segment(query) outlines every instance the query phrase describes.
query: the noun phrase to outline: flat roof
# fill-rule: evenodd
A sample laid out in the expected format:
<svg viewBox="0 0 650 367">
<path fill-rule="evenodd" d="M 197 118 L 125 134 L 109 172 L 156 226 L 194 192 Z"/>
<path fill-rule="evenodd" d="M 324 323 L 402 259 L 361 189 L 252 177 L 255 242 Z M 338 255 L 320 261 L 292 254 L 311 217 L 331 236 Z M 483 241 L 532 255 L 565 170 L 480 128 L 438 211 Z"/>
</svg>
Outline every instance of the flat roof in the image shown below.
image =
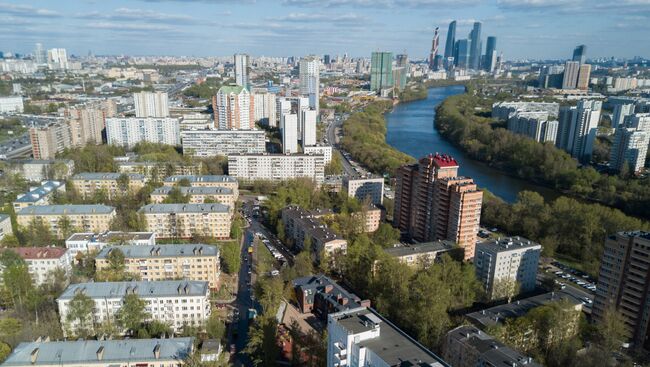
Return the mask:
<svg viewBox="0 0 650 367">
<path fill-rule="evenodd" d="M 115 180 L 119 179 L 122 175 L 126 175 L 132 180 L 144 180 L 145 176 L 141 174 L 133 173 L 118 173 L 110 172 L 102 173 L 82 172 L 84 173 L 79 173 L 75 175 L 70 179 L 75 180 Z"/>
<path fill-rule="evenodd" d="M 225 195 L 232 195 L 234 191 L 230 188 L 220 187 L 206 187 L 204 186 L 192 187 L 181 186 L 179 189 L 182 195 L 219 195 L 217 194 Z M 151 195 L 167 195 L 175 187 L 169 186 L 162 186 L 154 189 Z"/>
<path fill-rule="evenodd" d="M 5 214 L 0 214 L 0 222 L 2 222 L 8 219 L 10 219 L 10 216 Z"/>
<path fill-rule="evenodd" d="M 98 204 L 68 204 L 64 205 L 39 205 L 31 206 L 21 209 L 16 215 L 66 215 L 89 214 L 107 214 L 114 213 L 115 209 L 114 207 Z"/>
<path fill-rule="evenodd" d="M 357 334 L 372 330 L 378 326 L 380 329 L 378 337 L 362 341 L 357 344 L 361 347 L 365 347 L 371 350 L 391 367 L 412 366 L 430 367 L 434 366 L 438 367 L 449 366 L 442 359 L 429 350 L 384 318 L 378 313 L 372 309 L 368 308 L 358 308 L 353 310 L 345 311 L 335 314 L 331 314 L 330 317 L 346 330 L 353 334 Z"/>
<path fill-rule="evenodd" d="M 361 306 L 361 299 L 356 295 L 346 290 L 328 277 L 322 274 L 308 276 L 297 278 L 292 281 L 293 287 L 301 290 L 302 292 L 307 291 L 306 297 L 309 304 L 313 304 L 317 294 L 336 311 L 328 311 L 331 312 L 337 312 L 352 308 L 357 308 Z M 339 299 L 347 299 L 346 304 L 339 303 Z M 332 290 L 328 290 L 328 286 L 331 286 Z"/>
<path fill-rule="evenodd" d="M 131 232 L 109 231 L 98 233 L 89 232 L 85 233 L 74 233 L 65 241 L 78 241 L 101 242 L 126 242 L 136 240 L 149 240 L 156 235 L 154 232 Z"/>
<path fill-rule="evenodd" d="M 402 246 L 397 246 L 389 248 L 384 249 L 384 252 L 392 256 L 396 257 L 400 257 L 407 256 L 410 254 L 421 254 L 433 252 L 448 251 L 452 250 L 457 247 L 455 242 L 446 240 L 442 240 L 438 241 L 424 243 L 414 244 L 406 244 Z"/>
<path fill-rule="evenodd" d="M 219 249 L 216 245 L 196 244 L 167 244 L 165 245 L 134 245 L 108 246 L 103 248 L 96 257 L 98 259 L 105 259 L 111 251 L 118 248 L 124 254 L 126 258 L 144 258 L 167 257 L 190 257 L 219 256 Z"/>
<path fill-rule="evenodd" d="M 145 213 L 199 213 L 203 212 L 208 213 L 229 213 L 229 206 L 217 203 L 205 204 L 178 204 L 151 204 L 143 206 L 138 212 Z"/>
<path fill-rule="evenodd" d="M 235 183 L 238 181 L 234 177 L 226 175 L 175 175 L 164 178 L 164 182 L 177 182 L 186 179 L 193 183 L 194 182 L 228 182 Z"/>
<path fill-rule="evenodd" d="M 64 341 L 26 342 L 20 343 L 1 366 L 29 366 L 52 365 L 74 365 L 99 363 L 98 358 L 98 352 L 103 351 L 101 363 L 125 363 L 137 361 L 149 361 L 157 363 L 161 360 L 183 360 L 192 353 L 194 337 L 179 337 L 171 339 L 143 339 L 109 340 L 98 341 L 92 340 Z M 159 358 L 155 357 L 154 350 L 159 350 Z M 34 363 L 31 362 L 33 353 L 36 357 Z"/>
<path fill-rule="evenodd" d="M 516 236 L 514 237 L 509 237 L 493 239 L 480 242 L 476 245 L 476 250 L 480 250 L 495 253 L 538 247 L 542 248 L 540 244 L 529 240 L 522 237 Z"/>
<path fill-rule="evenodd" d="M 206 295 L 208 290 L 208 281 L 203 281 L 172 280 L 170 281 L 136 281 L 114 282 L 92 282 L 73 284 L 69 285 L 57 300 L 68 300 L 73 298 L 78 292 L 82 292 L 90 298 L 115 298 L 122 297 L 129 293 L 134 293 L 142 298 L 161 297 L 198 296 Z"/>
</svg>

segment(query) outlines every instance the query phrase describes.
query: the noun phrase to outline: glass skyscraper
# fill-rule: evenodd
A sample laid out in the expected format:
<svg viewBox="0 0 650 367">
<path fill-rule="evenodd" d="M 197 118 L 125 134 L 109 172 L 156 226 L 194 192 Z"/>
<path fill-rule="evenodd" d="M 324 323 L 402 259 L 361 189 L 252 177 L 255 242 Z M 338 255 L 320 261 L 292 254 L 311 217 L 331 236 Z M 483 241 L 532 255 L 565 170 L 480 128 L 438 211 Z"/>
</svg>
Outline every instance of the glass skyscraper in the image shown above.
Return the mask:
<svg viewBox="0 0 650 367">
<path fill-rule="evenodd" d="M 393 54 L 390 52 L 373 52 L 371 58 L 371 69 L 370 90 L 379 92 L 383 89 L 393 87 L 393 77 L 392 66 Z"/>
<path fill-rule="evenodd" d="M 493 36 L 489 36 L 487 40 L 486 52 L 484 62 L 484 70 L 491 72 L 494 70 L 496 62 L 496 47 L 497 39 Z"/>
<path fill-rule="evenodd" d="M 585 45 L 579 45 L 574 49 L 572 61 L 578 61 L 581 65 L 586 63 L 586 54 L 587 46 Z"/>
<path fill-rule="evenodd" d="M 468 39 L 461 39 L 456 42 L 454 58 L 456 66 L 460 68 L 469 68 L 470 64 L 470 54 L 472 41 Z"/>
<path fill-rule="evenodd" d="M 475 70 L 479 70 L 480 65 L 481 53 L 482 49 L 481 38 L 481 30 L 482 24 L 479 22 L 475 22 L 472 30 L 470 34 L 471 45 L 470 56 L 470 61 L 468 67 Z"/>
<path fill-rule="evenodd" d="M 445 59 L 451 57 L 453 57 L 455 52 L 455 47 L 456 39 L 455 41 L 456 29 L 456 21 L 452 21 L 449 25 L 446 42 L 444 55 Z"/>
</svg>

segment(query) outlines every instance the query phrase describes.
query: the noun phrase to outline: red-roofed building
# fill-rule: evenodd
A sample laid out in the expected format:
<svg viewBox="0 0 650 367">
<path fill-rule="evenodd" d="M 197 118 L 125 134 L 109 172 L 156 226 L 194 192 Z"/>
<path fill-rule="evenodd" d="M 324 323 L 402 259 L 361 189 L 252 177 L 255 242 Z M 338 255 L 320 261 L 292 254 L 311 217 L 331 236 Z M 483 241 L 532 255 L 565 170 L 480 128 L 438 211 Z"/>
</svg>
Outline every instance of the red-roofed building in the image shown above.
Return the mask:
<svg viewBox="0 0 650 367">
<path fill-rule="evenodd" d="M 57 269 L 63 269 L 68 275 L 71 270 L 71 259 L 67 248 L 55 247 L 20 247 L 14 248 L 1 249 L 0 251 L 12 251 L 16 253 L 27 263 L 29 271 L 36 285 L 40 285 L 46 281 L 51 272 Z"/>
</svg>

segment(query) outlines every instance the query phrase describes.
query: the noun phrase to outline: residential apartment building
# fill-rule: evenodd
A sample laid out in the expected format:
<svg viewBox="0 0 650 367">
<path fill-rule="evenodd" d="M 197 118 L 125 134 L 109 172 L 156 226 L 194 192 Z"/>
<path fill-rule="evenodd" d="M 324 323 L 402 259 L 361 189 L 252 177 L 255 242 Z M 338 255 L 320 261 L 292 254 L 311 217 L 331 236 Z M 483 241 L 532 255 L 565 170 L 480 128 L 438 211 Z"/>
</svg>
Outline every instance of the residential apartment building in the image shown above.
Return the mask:
<svg viewBox="0 0 650 367">
<path fill-rule="evenodd" d="M 443 357 L 452 367 L 505 366 L 513 366 L 542 367 L 542 365 L 534 362 L 532 358 L 524 355 L 497 340 L 488 334 L 473 326 L 462 325 L 452 330 L 447 333 L 443 349 Z"/>
<path fill-rule="evenodd" d="M 29 129 L 29 135 L 32 148 L 32 154 L 35 159 L 51 159 L 55 158 L 56 154 L 63 152 L 64 149 L 73 147 L 70 126 L 65 122 L 57 122 L 44 127 L 33 127 Z"/>
<path fill-rule="evenodd" d="M 324 164 L 326 165 L 330 163 L 332 159 L 332 146 L 320 145 L 315 145 L 311 146 L 303 146 L 303 153 L 307 155 L 322 155 L 324 158 Z"/>
<path fill-rule="evenodd" d="M 384 181 L 383 177 L 375 177 L 369 178 L 344 176 L 343 181 L 343 190 L 347 193 L 348 197 L 353 197 L 362 202 L 369 200 L 373 205 L 379 205 L 383 204 Z"/>
<path fill-rule="evenodd" d="M 299 63 L 300 94 L 309 97 L 309 107 L 314 110 L 314 119 L 319 113 L 320 78 L 320 59 L 315 56 L 309 56 L 302 58 Z"/>
<path fill-rule="evenodd" d="M 200 175 L 203 167 L 203 162 L 181 163 L 174 162 L 172 165 L 165 162 L 117 162 L 117 169 L 119 173 L 130 174 L 134 173 L 144 175 L 146 181 L 151 181 L 162 182 L 165 177 L 177 175 Z"/>
<path fill-rule="evenodd" d="M 23 113 L 24 109 L 23 100 L 22 96 L 10 96 L 4 97 L 0 97 L 0 114 L 4 114 Z"/>
<path fill-rule="evenodd" d="M 617 128 L 614 137 L 614 141 L 610 153 L 610 168 L 620 171 L 627 167 L 631 173 L 639 172 L 644 168 L 650 145 L 650 113 L 639 113 L 626 116 L 623 123 Z"/>
<path fill-rule="evenodd" d="M 591 157 L 596 136 L 599 121 L 600 121 L 602 102 L 594 100 L 580 100 L 577 106 L 563 107 L 560 109 L 558 130 L 556 144 L 558 148 L 563 149 L 569 153 L 575 158 L 581 161 L 588 161 Z"/>
<path fill-rule="evenodd" d="M 283 153 L 286 154 L 293 154 L 298 153 L 298 115 L 294 114 L 283 114 L 281 124 L 282 143 Z"/>
<path fill-rule="evenodd" d="M 403 263 L 413 267 L 427 267 L 439 261 L 445 253 L 454 259 L 461 260 L 464 258 L 464 250 L 456 245 L 453 241 L 443 240 L 413 244 L 400 244 L 384 249 L 385 253 Z"/>
<path fill-rule="evenodd" d="M 13 235 L 13 230 L 11 221 L 11 217 L 9 215 L 1 214 L 0 215 L 0 240 L 2 240 L 5 236 L 9 235 Z"/>
<path fill-rule="evenodd" d="M 234 154 L 258 154 L 266 152 L 266 138 L 264 130 L 186 130 L 181 132 L 182 145 L 184 155 L 200 157 L 228 156 Z"/>
<path fill-rule="evenodd" d="M 52 197 L 55 193 L 65 193 L 65 182 L 61 181 L 43 181 L 39 187 L 31 187 L 27 193 L 23 194 L 19 194 L 13 204 L 14 211 L 17 212 L 26 207 L 34 205 L 49 205 L 51 201 Z"/>
<path fill-rule="evenodd" d="M 77 146 L 83 146 L 87 144 L 101 144 L 103 140 L 102 134 L 106 125 L 106 118 L 116 117 L 117 113 L 117 106 L 115 101 L 111 100 L 106 100 L 87 104 L 65 109 L 65 115 L 68 119 L 68 124 L 70 125 L 72 145 Z"/>
<path fill-rule="evenodd" d="M 45 283 L 51 277 L 53 272 L 57 270 L 63 270 L 66 275 L 70 275 L 71 269 L 71 257 L 68 249 L 57 247 L 18 247 L 12 248 L 0 249 L 0 252 L 9 251 L 13 251 L 24 260 L 28 267 L 28 271 L 32 278 L 35 285 L 40 285 Z"/>
<path fill-rule="evenodd" d="M 228 205 L 216 204 L 152 204 L 142 207 L 138 212 L 144 215 L 147 225 L 147 231 L 155 232 L 157 237 L 164 238 L 191 238 L 195 236 L 213 237 L 220 239 L 227 239 L 230 237 L 231 219 L 231 215 Z"/>
<path fill-rule="evenodd" d="M 238 86 L 247 87 L 249 83 L 249 70 L 250 64 L 250 56 L 246 54 L 234 54 L 234 65 L 235 81 Z"/>
<path fill-rule="evenodd" d="M 67 159 L 49 159 L 45 160 L 41 159 L 25 159 L 21 160 L 11 160 L 7 162 L 9 163 L 8 170 L 10 172 L 20 174 L 29 182 L 41 182 L 45 180 L 63 180 L 68 178 L 74 171 L 74 161 Z"/>
<path fill-rule="evenodd" d="M 538 142 L 551 142 L 555 144 L 559 122 L 549 120 L 549 116 L 547 112 L 517 112 L 508 119 L 507 129 L 517 134 L 526 136 Z"/>
<path fill-rule="evenodd" d="M 40 337 L 37 341 L 20 343 L 12 352 L 1 366 L 10 367 L 26 366 L 51 367 L 77 367 L 84 366 L 101 367 L 134 366 L 162 367 L 173 366 L 182 366 L 187 359 L 194 353 L 194 338 L 184 337 L 169 339 L 82 340 L 72 341 L 50 341 L 48 336 L 44 341 Z"/>
<path fill-rule="evenodd" d="M 145 310 L 150 316 L 149 320 L 157 320 L 170 326 L 175 332 L 179 332 L 185 325 L 203 328 L 211 313 L 209 282 L 200 281 L 173 280 L 169 281 L 94 282 L 73 284 L 69 285 L 57 300 L 61 323 L 65 336 L 68 336 L 75 325 L 68 322 L 67 316 L 70 311 L 70 303 L 76 294 L 83 294 L 91 299 L 94 303 L 92 318 L 95 328 L 105 324 L 116 325 L 115 315 L 122 305 L 125 295 L 134 294 L 146 303 Z"/>
<path fill-rule="evenodd" d="M 253 94 L 254 104 L 254 117 L 255 121 L 265 126 L 273 127 L 277 126 L 277 116 L 276 95 L 273 93 L 264 92 L 266 93 L 257 93 L 257 92 Z"/>
<path fill-rule="evenodd" d="M 517 294 L 529 292 L 535 290 L 537 273 L 542 245 L 520 237 L 509 237 L 481 242 L 476 245 L 476 252 L 474 258 L 474 262 L 477 278 L 482 284 L 488 296 L 493 299 L 510 298 Z"/>
<path fill-rule="evenodd" d="M 130 117 L 128 118 L 110 118 L 106 119 L 106 132 L 108 144 L 132 148 L 139 142 L 147 142 L 171 145 L 177 146 L 180 145 L 180 137 L 179 122 L 177 118 L 158 118 L 150 117 L 146 118 Z"/>
<path fill-rule="evenodd" d="M 370 90 L 380 94 L 382 89 L 392 89 L 393 85 L 393 75 L 392 70 L 393 54 L 390 52 L 372 52 L 371 57 Z"/>
<path fill-rule="evenodd" d="M 180 279 L 196 281 L 207 281 L 211 289 L 217 289 L 219 285 L 220 270 L 219 255 L 219 248 L 213 245 L 197 244 L 170 244 L 153 246 L 128 245 L 104 247 L 95 258 L 96 269 L 100 271 L 109 268 L 108 255 L 114 251 L 121 251 L 125 258 L 125 271 L 139 275 L 143 281 L 155 281 Z"/>
<path fill-rule="evenodd" d="M 157 118 L 162 118 L 169 117 L 168 94 L 165 92 L 148 92 L 144 91 L 137 93 L 133 93 L 133 97 L 136 117 L 141 118 L 146 118 L 150 117 Z"/>
<path fill-rule="evenodd" d="M 316 255 L 319 261 L 322 250 L 328 253 L 342 252 L 345 253 L 347 249 L 347 241 L 332 231 L 323 223 L 318 219 L 321 214 L 310 212 L 296 206 L 288 206 L 282 210 L 282 221 L 285 227 L 285 237 L 290 240 L 293 246 L 301 249 L 305 247 L 305 241 L 309 242 L 312 250 Z"/>
<path fill-rule="evenodd" d="M 310 110 L 301 111 L 301 125 L 300 129 L 301 133 L 301 141 L 303 148 L 316 145 L 317 139 L 317 129 L 316 125 L 318 116 L 316 110 Z"/>
<path fill-rule="evenodd" d="M 302 177 L 313 179 L 317 184 L 321 184 L 324 179 L 324 173 L 325 163 L 324 156 L 320 155 L 293 154 L 289 155 L 279 154 L 258 154 L 256 155 L 232 155 L 228 157 L 228 171 L 230 175 L 242 180 L 247 181 L 265 180 L 270 181 L 281 181 L 289 179 Z"/>
<path fill-rule="evenodd" d="M 625 320 L 626 335 L 633 344 L 633 348 L 650 350 L 650 338 L 648 324 L 650 308 L 650 299 L 647 287 L 650 274 L 650 232 L 636 231 L 634 232 L 619 232 L 608 237 L 605 242 L 605 246 L 601 262 L 596 293 L 592 310 L 593 319 L 597 322 L 603 322 L 607 311 L 610 307 L 618 311 Z"/>
<path fill-rule="evenodd" d="M 362 300 L 354 294 L 347 291 L 331 279 L 322 274 L 293 279 L 292 283 L 300 312 L 304 313 L 313 313 L 321 320 L 326 321 L 329 314 L 336 313 L 360 307 L 370 307 L 370 300 Z"/>
<path fill-rule="evenodd" d="M 254 110 L 254 101 L 245 86 L 237 85 L 239 86 L 222 86 L 213 98 L 212 102 L 214 114 L 215 127 L 220 130 L 249 130 L 254 129 L 255 125 Z"/>
<path fill-rule="evenodd" d="M 236 178 L 231 175 L 177 175 L 164 178 L 164 186 L 170 186 L 179 185 L 185 180 L 189 183 L 191 187 L 221 187 L 233 190 L 236 200 L 238 196 L 238 182 Z"/>
<path fill-rule="evenodd" d="M 574 61 L 566 61 L 565 66 L 562 84 L 562 89 L 576 89 L 580 72 L 580 62 Z"/>
<path fill-rule="evenodd" d="M 156 237 L 154 232 L 132 232 L 110 231 L 100 233 L 89 232 L 87 233 L 73 233 L 65 242 L 66 248 L 68 248 L 72 258 L 75 258 L 79 252 L 86 253 L 97 251 L 98 252 L 107 246 L 112 245 L 148 246 L 154 246 L 156 243 Z"/>
<path fill-rule="evenodd" d="M 75 190 L 80 194 L 82 198 L 89 198 L 99 193 L 104 193 L 108 199 L 130 193 L 134 194 L 144 187 L 145 183 L 145 175 L 133 173 L 128 174 L 112 173 L 113 172 L 99 173 L 86 172 L 74 175 L 70 180 Z"/>
<path fill-rule="evenodd" d="M 327 367 L 352 366 L 366 367 L 377 366 L 406 366 L 450 367 L 448 364 L 371 308 L 360 307 L 328 315 L 327 332 Z"/>
<path fill-rule="evenodd" d="M 221 187 L 191 187 L 179 186 L 177 188 L 183 196 L 189 196 L 189 203 L 196 204 L 201 204 L 207 201 L 227 205 L 231 211 L 234 210 L 236 199 L 235 195 L 232 189 Z M 151 203 L 162 203 L 167 198 L 174 187 L 168 186 L 162 186 L 155 189 L 151 194 Z"/>
<path fill-rule="evenodd" d="M 492 118 L 493 118 L 505 121 L 509 120 L 512 116 L 518 112 L 522 113 L 525 112 L 547 112 L 549 117 L 554 117 L 558 116 L 560 107 L 559 103 L 551 102 L 553 103 L 543 102 L 504 102 L 493 103 L 492 108 Z"/>
<path fill-rule="evenodd" d="M 112 220 L 116 215 L 116 211 L 114 207 L 97 204 L 87 205 L 55 205 L 33 206 L 21 209 L 16 215 L 16 219 L 19 226 L 26 228 L 35 220 L 42 220 L 44 224 L 48 225 L 53 234 L 58 238 L 63 238 L 63 233 L 60 225 L 62 220 L 69 220 L 69 228 L 75 228 L 85 231 L 100 232 L 107 231 Z"/>
</svg>

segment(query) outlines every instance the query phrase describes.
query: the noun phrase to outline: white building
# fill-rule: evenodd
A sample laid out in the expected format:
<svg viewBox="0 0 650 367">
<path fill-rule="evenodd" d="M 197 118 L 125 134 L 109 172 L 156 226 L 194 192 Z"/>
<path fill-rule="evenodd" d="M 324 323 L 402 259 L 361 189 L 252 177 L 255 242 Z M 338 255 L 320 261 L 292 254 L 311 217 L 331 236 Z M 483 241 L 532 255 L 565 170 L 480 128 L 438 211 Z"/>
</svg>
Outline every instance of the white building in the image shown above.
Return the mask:
<svg viewBox="0 0 650 367">
<path fill-rule="evenodd" d="M 213 98 L 213 103 L 214 119 L 216 127 L 220 130 L 247 130 L 254 129 L 254 100 L 251 100 L 251 95 L 245 87 L 241 86 L 231 86 L 222 86 Z"/>
<path fill-rule="evenodd" d="M 615 104 L 614 107 L 612 117 L 612 122 L 611 127 L 615 128 L 619 127 L 625 123 L 625 118 L 628 116 L 633 114 L 635 110 L 634 104 Z"/>
<path fill-rule="evenodd" d="M 282 117 L 286 114 L 290 114 L 291 112 L 291 101 L 285 98 L 277 98 L 276 101 L 276 120 L 274 125 L 270 125 L 273 127 L 280 127 L 281 129 Z"/>
<path fill-rule="evenodd" d="M 307 56 L 309 57 L 302 58 L 299 63 L 300 91 L 302 95 L 308 96 L 309 100 L 309 106 L 316 111 L 317 116 L 319 112 L 319 93 L 320 81 L 319 77 L 320 67 L 320 59 L 314 56 Z"/>
<path fill-rule="evenodd" d="M 634 114 L 627 117 L 622 125 L 617 127 L 610 155 L 610 168 L 620 171 L 626 166 L 633 173 L 639 172 L 644 168 L 650 144 L 650 113 L 644 113 L 640 114 Z"/>
<path fill-rule="evenodd" d="M 354 197 L 362 202 L 368 198 L 373 205 L 381 205 L 383 202 L 384 180 L 382 177 L 365 178 L 355 178 L 346 176 L 343 180 L 343 188 L 349 197 Z"/>
<path fill-rule="evenodd" d="M 249 82 L 248 71 L 249 66 L 250 62 L 250 56 L 246 54 L 234 54 L 234 64 L 235 80 L 236 84 L 240 86 L 247 87 Z"/>
<path fill-rule="evenodd" d="M 255 121 L 267 126 L 273 127 L 276 126 L 277 121 L 276 112 L 277 108 L 276 103 L 276 95 L 272 93 L 253 93 L 254 105 L 254 117 Z"/>
<path fill-rule="evenodd" d="M 0 97 L 0 114 L 9 113 L 23 113 L 24 109 L 23 100 L 22 96 L 13 96 L 9 97 Z"/>
<path fill-rule="evenodd" d="M 211 157 L 220 155 L 243 154 L 257 154 L 265 152 L 265 132 L 261 130 L 188 130 L 181 132 L 181 137 L 183 149 L 183 154 L 188 155 L 202 157 Z"/>
<path fill-rule="evenodd" d="M 526 136 L 538 142 L 551 142 L 555 144 L 559 124 L 558 121 L 550 120 L 548 112 L 543 111 L 527 112 L 518 111 L 508 119 L 507 129 L 517 134 Z"/>
<path fill-rule="evenodd" d="M 69 286 L 57 300 L 61 323 L 66 336 L 76 325 L 68 323 L 67 318 L 70 308 L 70 303 L 77 293 L 82 293 L 95 302 L 92 319 L 95 326 L 106 324 L 115 325 L 115 315 L 122 305 L 125 296 L 129 294 L 135 294 L 146 303 L 145 310 L 150 316 L 150 320 L 157 320 L 170 326 L 175 332 L 179 332 L 185 325 L 202 328 L 211 314 L 210 297 L 210 289 L 207 281 L 194 281 L 176 280 L 172 281 L 144 281 L 122 282 L 97 282 L 73 284 Z"/>
<path fill-rule="evenodd" d="M 323 182 L 324 178 L 324 157 L 320 155 L 293 154 L 289 155 L 279 154 L 260 154 L 256 155 L 232 155 L 228 157 L 228 167 L 229 175 L 245 181 L 265 180 L 272 181 L 280 181 L 295 178 L 303 177 L 310 178 L 319 184 Z"/>
<path fill-rule="evenodd" d="M 316 131 L 317 111 L 315 110 L 305 110 L 301 112 L 301 139 L 303 147 L 316 145 L 317 135 Z"/>
<path fill-rule="evenodd" d="M 61 269 L 69 276 L 71 269 L 71 257 L 69 252 L 66 248 L 54 247 L 16 247 L 18 248 L 4 249 L 0 251 L 13 251 L 21 257 L 27 264 L 29 272 L 36 286 L 45 283 L 51 275 L 54 270 Z"/>
<path fill-rule="evenodd" d="M 61 70 L 66 70 L 69 68 L 67 54 L 66 49 L 60 48 L 56 48 L 47 50 L 48 56 L 48 65 L 50 69 Z"/>
<path fill-rule="evenodd" d="M 133 93 L 133 97 L 136 117 L 143 118 L 151 117 L 160 118 L 169 117 L 168 94 L 165 92 L 148 92 L 144 91 L 137 93 Z"/>
<path fill-rule="evenodd" d="M 556 146 L 567 151 L 575 158 L 582 161 L 588 161 L 591 157 L 600 119 L 601 113 L 602 102 L 594 100 L 580 100 L 577 106 L 567 107 L 561 107 L 559 114 L 559 123 L 556 141 Z"/>
<path fill-rule="evenodd" d="M 514 296 L 518 292 L 527 292 L 535 289 L 536 278 L 539 260 L 541 253 L 541 245 L 521 237 L 509 237 L 503 239 L 491 240 L 476 244 L 474 260 L 477 278 L 484 286 L 488 295 L 492 298 L 506 298 Z"/>
<path fill-rule="evenodd" d="M 106 120 L 106 132 L 108 144 L 131 148 L 140 142 L 144 141 L 148 142 L 166 144 L 175 146 L 180 145 L 180 140 L 179 121 L 175 118 L 110 118 Z"/>
<path fill-rule="evenodd" d="M 86 253 L 100 250 L 109 245 L 128 245 L 151 246 L 156 245 L 156 237 L 154 232 L 130 232 L 109 231 L 100 233 L 89 232 L 83 233 L 73 233 L 65 242 L 66 248 L 70 251 L 71 258 L 75 258 L 79 252 Z"/>
<path fill-rule="evenodd" d="M 332 159 L 332 147 L 323 145 L 315 145 L 313 146 L 307 146 L 303 147 L 303 153 L 307 155 L 323 155 L 325 165 L 329 164 Z"/>
<path fill-rule="evenodd" d="M 296 114 L 285 114 L 282 118 L 282 122 L 281 127 L 282 137 L 283 153 L 286 154 L 298 153 L 298 120 Z"/>
<path fill-rule="evenodd" d="M 443 367 L 448 366 L 443 360 L 394 325 L 371 308 L 360 307 L 328 315 L 327 336 L 327 367 L 355 366 L 362 367 L 416 366 Z"/>
</svg>

